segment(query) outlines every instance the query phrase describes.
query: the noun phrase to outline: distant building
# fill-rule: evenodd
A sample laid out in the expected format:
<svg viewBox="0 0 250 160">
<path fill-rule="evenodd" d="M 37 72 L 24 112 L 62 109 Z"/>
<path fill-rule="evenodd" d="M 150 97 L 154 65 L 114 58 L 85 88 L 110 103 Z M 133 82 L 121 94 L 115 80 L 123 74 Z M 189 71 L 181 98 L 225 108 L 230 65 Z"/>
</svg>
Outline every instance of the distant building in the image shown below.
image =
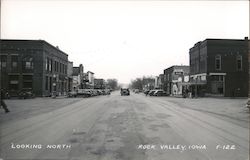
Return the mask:
<svg viewBox="0 0 250 160">
<path fill-rule="evenodd" d="M 158 81 L 158 85 L 159 89 L 163 89 L 164 81 L 164 74 L 160 74 L 159 77 Z"/>
<path fill-rule="evenodd" d="M 94 88 L 94 73 L 90 71 L 87 72 L 87 78 L 86 76 L 87 81 L 86 85 L 87 83 L 87 88 L 91 88 L 89 89 Z"/>
<path fill-rule="evenodd" d="M 80 64 L 79 67 L 73 67 L 73 85 L 72 83 L 73 87 L 72 85 L 73 90 L 82 89 L 84 88 L 83 84 L 84 74 L 84 69 L 82 64 Z"/>
<path fill-rule="evenodd" d="M 248 76 L 248 47 L 248 43 L 250 41 L 246 38 L 242 40 L 234 39 L 207 39 L 201 42 L 196 43 L 189 51 L 190 59 L 190 79 L 191 87 L 193 94 L 198 95 L 213 95 L 231 97 L 246 97 L 248 94 L 248 83 L 249 85 Z"/>
<path fill-rule="evenodd" d="M 154 87 L 155 89 L 159 89 L 159 76 L 156 76 L 155 78 L 155 82 Z"/>
<path fill-rule="evenodd" d="M 164 74 L 160 74 L 160 75 L 155 77 L 155 83 L 154 88 L 157 89 L 163 89 L 164 78 Z"/>
<path fill-rule="evenodd" d="M 7 90 L 13 96 L 17 96 L 19 91 L 23 89 L 30 90 L 37 96 L 50 96 L 54 90 L 58 94 L 65 94 L 67 87 L 67 75 L 68 55 L 62 51 L 57 47 L 55 47 L 43 40 L 1 40 L 0 57 L 1 55 L 1 87 Z"/>
<path fill-rule="evenodd" d="M 163 87 L 167 94 L 174 95 L 181 95 L 184 89 L 184 87 L 183 83 L 185 79 L 184 78 L 189 75 L 189 66 L 179 65 L 181 66 L 176 65 L 174 66 L 172 66 L 164 70 L 164 85 Z"/>
<path fill-rule="evenodd" d="M 67 68 L 67 79 L 68 77 L 67 82 L 67 91 L 72 91 L 73 87 L 73 62 L 70 62 L 69 60 Z"/>
<path fill-rule="evenodd" d="M 105 88 L 105 84 L 104 79 L 96 79 L 95 77 L 94 82 L 94 89 L 104 89 Z"/>
</svg>

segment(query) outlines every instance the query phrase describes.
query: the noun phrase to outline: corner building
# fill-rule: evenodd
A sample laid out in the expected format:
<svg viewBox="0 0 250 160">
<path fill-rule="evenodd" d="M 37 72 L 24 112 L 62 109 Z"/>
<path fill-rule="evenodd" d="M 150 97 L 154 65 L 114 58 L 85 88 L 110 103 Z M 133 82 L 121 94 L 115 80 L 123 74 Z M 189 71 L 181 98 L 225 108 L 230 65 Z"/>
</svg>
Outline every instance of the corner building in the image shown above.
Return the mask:
<svg viewBox="0 0 250 160">
<path fill-rule="evenodd" d="M 248 83 L 249 85 L 248 76 L 248 43 L 249 41 L 247 37 L 244 39 L 207 39 L 201 42 L 196 43 L 189 51 L 190 59 L 190 77 L 191 87 L 193 91 L 195 91 L 198 96 L 201 95 L 224 96 L 227 97 L 246 97 L 248 94 Z"/>
<path fill-rule="evenodd" d="M 7 90 L 11 96 L 17 96 L 19 91 L 23 89 L 28 89 L 33 91 L 36 96 L 51 96 L 52 92 L 56 92 L 58 96 L 59 95 L 65 94 L 67 90 L 67 75 L 68 55 L 56 47 L 43 40 L 1 40 L 1 50 L 0 54 L 1 58 L 1 87 Z"/>
</svg>

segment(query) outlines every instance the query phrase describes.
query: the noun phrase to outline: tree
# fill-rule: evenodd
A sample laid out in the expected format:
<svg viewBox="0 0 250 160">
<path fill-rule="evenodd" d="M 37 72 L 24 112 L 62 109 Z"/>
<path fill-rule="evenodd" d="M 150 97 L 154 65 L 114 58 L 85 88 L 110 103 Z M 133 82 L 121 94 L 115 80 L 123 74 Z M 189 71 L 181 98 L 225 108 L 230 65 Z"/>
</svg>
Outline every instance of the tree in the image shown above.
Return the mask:
<svg viewBox="0 0 250 160">
<path fill-rule="evenodd" d="M 106 82 L 107 88 L 113 89 L 113 90 L 117 89 L 118 85 L 118 83 L 117 79 L 107 79 Z"/>
<path fill-rule="evenodd" d="M 155 79 L 151 76 L 144 76 L 141 78 L 137 78 L 134 80 L 132 80 L 130 84 L 131 88 L 136 89 L 142 90 L 143 89 L 153 89 L 154 85 L 154 83 Z"/>
</svg>

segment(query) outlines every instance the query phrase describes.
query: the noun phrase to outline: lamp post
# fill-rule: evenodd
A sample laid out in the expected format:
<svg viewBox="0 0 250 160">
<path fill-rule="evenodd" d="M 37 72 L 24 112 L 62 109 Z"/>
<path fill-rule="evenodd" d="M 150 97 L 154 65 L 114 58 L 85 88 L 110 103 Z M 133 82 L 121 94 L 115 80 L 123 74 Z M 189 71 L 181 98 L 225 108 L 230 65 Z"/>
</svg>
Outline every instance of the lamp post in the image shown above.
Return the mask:
<svg viewBox="0 0 250 160">
<path fill-rule="evenodd" d="M 56 92 L 56 86 L 57 78 L 56 74 L 53 74 L 53 87 L 52 98 L 56 98 L 57 93 Z"/>
</svg>

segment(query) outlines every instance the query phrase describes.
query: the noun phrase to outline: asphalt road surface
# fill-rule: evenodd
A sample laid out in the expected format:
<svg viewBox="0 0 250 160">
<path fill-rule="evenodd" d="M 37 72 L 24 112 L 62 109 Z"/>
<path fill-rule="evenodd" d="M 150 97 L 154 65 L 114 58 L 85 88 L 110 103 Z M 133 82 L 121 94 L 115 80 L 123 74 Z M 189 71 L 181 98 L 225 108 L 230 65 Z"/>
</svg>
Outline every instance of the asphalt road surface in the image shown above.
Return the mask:
<svg viewBox="0 0 250 160">
<path fill-rule="evenodd" d="M 245 160 L 249 159 L 249 129 L 248 125 L 239 125 L 240 121 L 235 123 L 227 118 L 219 117 L 210 112 L 206 112 L 186 107 L 182 107 L 177 103 L 173 103 L 163 98 L 153 97 L 147 97 L 141 94 L 133 94 L 130 96 L 121 96 L 116 92 L 109 96 L 103 96 L 79 99 L 65 106 L 56 108 L 46 112 L 31 114 L 27 117 L 24 113 L 16 119 L 12 119 L 8 121 L 1 121 L 1 136 L 0 134 L 1 153 L 0 158 L 4 159 L 49 159 L 54 160 L 58 159 L 77 160 Z"/>
</svg>

